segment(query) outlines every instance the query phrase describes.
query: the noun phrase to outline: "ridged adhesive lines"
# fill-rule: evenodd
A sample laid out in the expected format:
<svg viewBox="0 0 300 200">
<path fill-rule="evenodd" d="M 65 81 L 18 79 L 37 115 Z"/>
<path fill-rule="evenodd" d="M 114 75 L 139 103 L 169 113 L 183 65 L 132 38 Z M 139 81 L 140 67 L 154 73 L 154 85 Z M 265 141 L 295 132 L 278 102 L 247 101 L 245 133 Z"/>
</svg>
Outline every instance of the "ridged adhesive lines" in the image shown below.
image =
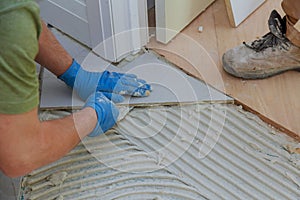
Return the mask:
<svg viewBox="0 0 300 200">
<path fill-rule="evenodd" d="M 110 132 L 104 137 L 88 139 L 84 141 L 65 157 L 57 162 L 39 169 L 24 178 L 22 183 L 23 187 L 23 197 L 30 200 L 39 199 L 45 200 L 62 199 L 141 199 L 147 198 L 150 199 L 203 199 L 196 189 L 186 184 L 177 177 L 166 170 L 160 169 L 155 160 L 150 157 L 146 153 L 130 143 L 120 135 L 114 132 Z M 53 177 L 58 178 L 58 180 L 52 179 Z M 66 177 L 62 178 L 63 174 Z"/>
<path fill-rule="evenodd" d="M 181 156 L 177 155 L 178 159 L 174 163 L 162 162 L 162 164 L 167 164 L 167 169 L 176 174 L 181 174 L 185 180 L 195 187 L 208 198 L 215 199 L 294 199 L 300 198 L 300 192 L 298 186 L 286 174 L 291 174 L 296 180 L 299 179 L 299 168 L 295 166 L 289 161 L 291 155 L 281 148 L 281 146 L 290 142 L 287 137 L 278 137 L 283 133 L 278 133 L 259 120 L 255 115 L 242 111 L 239 107 L 232 105 L 201 105 L 187 106 L 176 109 L 169 109 L 167 113 L 171 113 L 164 128 L 160 130 L 154 128 L 159 125 L 161 119 L 165 117 L 165 113 L 160 113 L 161 108 L 145 110 L 135 110 L 127 116 L 127 120 L 125 120 L 119 124 L 119 131 L 137 146 L 142 147 L 148 152 L 155 153 L 154 145 L 156 149 L 162 149 L 168 140 L 173 142 L 173 148 L 165 148 L 169 157 L 175 156 L 181 146 L 182 141 L 174 140 L 174 135 L 183 134 L 175 128 L 177 124 L 181 124 L 183 130 L 186 136 L 194 137 L 190 144 L 190 148 Z M 202 143 L 205 136 L 211 137 L 209 141 L 214 141 L 214 135 L 207 135 L 207 130 L 216 131 L 220 130 L 219 126 L 222 126 L 222 133 L 216 145 L 208 156 L 200 160 L 199 157 L 199 145 L 209 146 L 208 144 Z M 149 116 L 152 116 L 151 123 L 148 127 L 141 129 L 134 123 L 137 120 L 145 124 L 150 123 L 143 118 L 138 118 L 138 116 L 143 116 L 142 112 L 147 112 Z M 153 136 L 149 139 L 138 140 L 135 136 L 146 137 L 149 130 L 153 130 L 157 131 L 157 135 Z M 261 156 L 263 153 L 267 157 L 277 156 L 276 162 L 270 161 Z M 197 135 L 190 134 L 190 130 L 198 129 Z M 132 115 L 134 119 L 129 119 Z M 271 151 L 275 155 L 270 155 Z M 163 161 L 169 160 L 164 158 Z M 157 154 L 161 153 L 157 150 Z"/>
</svg>

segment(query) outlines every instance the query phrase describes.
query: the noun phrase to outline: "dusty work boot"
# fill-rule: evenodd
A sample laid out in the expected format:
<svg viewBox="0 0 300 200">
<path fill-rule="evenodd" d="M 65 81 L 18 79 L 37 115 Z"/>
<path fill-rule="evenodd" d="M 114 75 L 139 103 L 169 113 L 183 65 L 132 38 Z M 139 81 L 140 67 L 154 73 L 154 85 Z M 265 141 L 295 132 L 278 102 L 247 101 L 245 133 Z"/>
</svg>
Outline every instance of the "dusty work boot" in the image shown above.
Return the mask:
<svg viewBox="0 0 300 200">
<path fill-rule="evenodd" d="M 268 23 L 270 32 L 265 35 L 260 39 L 248 44 L 244 42 L 243 44 L 228 51 L 224 54 L 222 59 L 223 63 L 223 67 L 225 71 L 234 76 L 239 77 L 246 79 L 260 79 L 268 77 L 290 70 L 296 70 L 300 71 L 300 48 L 294 45 L 287 39 L 285 35 L 286 31 L 286 19 L 281 17 L 277 12 L 278 11 L 273 10 L 270 16 Z"/>
</svg>

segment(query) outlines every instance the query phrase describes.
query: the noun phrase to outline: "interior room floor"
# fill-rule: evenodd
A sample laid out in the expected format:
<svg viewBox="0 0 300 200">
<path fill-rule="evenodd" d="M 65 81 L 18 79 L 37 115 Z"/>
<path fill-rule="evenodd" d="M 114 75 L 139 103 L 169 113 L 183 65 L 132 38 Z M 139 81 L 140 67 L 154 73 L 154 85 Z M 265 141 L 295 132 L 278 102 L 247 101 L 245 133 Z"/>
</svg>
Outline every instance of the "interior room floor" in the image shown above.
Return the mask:
<svg viewBox="0 0 300 200">
<path fill-rule="evenodd" d="M 298 199 L 300 195 L 300 183 L 299 142 L 293 139 L 260 120 L 256 115 L 245 111 L 228 100 L 227 96 L 222 94 L 219 103 L 210 98 L 194 104 L 165 106 L 155 105 L 134 108 L 108 133 L 96 138 L 86 138 L 70 153 L 56 162 L 36 170 L 22 178 L 22 184 L 17 180 L 9 179 L 0 173 L 0 199 L 14 200 L 19 199 L 124 199 L 284 199 Z M 149 46 L 169 60 L 192 75 L 201 79 L 255 110 L 261 115 L 295 133 L 299 133 L 299 92 L 299 72 L 289 72 L 266 80 L 254 81 L 246 81 L 230 77 L 221 70 L 220 58 L 223 52 L 245 40 L 251 40 L 267 32 L 266 21 L 270 8 L 274 7 L 279 8 L 279 0 L 267 2 L 238 28 L 234 29 L 229 26 L 223 1 L 218 0 L 166 47 L 152 41 Z M 87 49 L 54 29 L 55 34 L 66 49 L 80 62 L 84 61 L 89 52 Z M 40 114 L 41 120 L 58 118 L 70 114 L 70 112 L 54 111 L 45 111 Z M 202 34 L 197 31 L 199 26 L 204 26 Z M 203 84 L 203 91 L 207 91 L 207 86 Z M 191 62 L 196 67 L 191 67 Z M 18 192 L 21 187 L 20 197 Z"/>
<path fill-rule="evenodd" d="M 293 71 L 287 72 L 268 79 L 260 80 L 245 80 L 233 77 L 225 73 L 222 68 L 221 59 L 224 52 L 229 49 L 241 44 L 244 41 L 252 41 L 262 36 L 268 32 L 267 21 L 272 10 L 275 9 L 283 13 L 280 4 L 282 0 L 268 0 L 249 17 L 237 28 L 231 28 L 227 15 L 224 0 L 216 0 L 211 6 L 198 17 L 172 41 L 167 45 L 156 43 L 154 37 L 148 45 L 149 48 L 154 50 L 179 67 L 188 73 L 203 80 L 207 83 L 229 95 L 234 98 L 237 102 L 254 111 L 265 120 L 269 123 L 281 128 L 286 132 L 294 136 L 300 136 L 300 100 L 300 73 Z M 203 32 L 198 31 L 199 26 L 203 26 Z"/>
</svg>

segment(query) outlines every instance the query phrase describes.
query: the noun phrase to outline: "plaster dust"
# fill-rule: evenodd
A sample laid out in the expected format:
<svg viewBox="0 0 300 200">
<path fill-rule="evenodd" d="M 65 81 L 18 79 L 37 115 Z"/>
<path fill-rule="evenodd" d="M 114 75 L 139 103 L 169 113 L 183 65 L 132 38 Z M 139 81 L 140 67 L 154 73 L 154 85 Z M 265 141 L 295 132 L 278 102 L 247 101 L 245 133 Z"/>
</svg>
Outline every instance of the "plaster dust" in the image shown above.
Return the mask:
<svg viewBox="0 0 300 200">
<path fill-rule="evenodd" d="M 231 104 L 201 103 L 181 106 L 155 106 L 140 108 L 134 108 L 118 123 L 116 127 L 100 137 L 92 138 L 86 138 L 73 150 L 61 160 L 34 171 L 23 178 L 20 198 L 49 200 L 56 199 L 171 199 L 294 199 L 299 199 L 300 195 L 299 185 L 300 179 L 300 155 L 287 150 L 285 146 L 298 147 L 298 142 L 271 127 L 263 122 L 256 116 L 244 111 L 239 107 Z M 54 181 L 58 184 L 48 184 L 49 178 L 61 173 L 65 174 L 62 181 Z"/>
<path fill-rule="evenodd" d="M 48 181 L 50 186 L 58 186 L 62 185 L 68 174 L 69 173 L 62 171 L 64 172 L 59 172 L 52 174 L 48 177 L 47 178 L 46 180 Z"/>
</svg>

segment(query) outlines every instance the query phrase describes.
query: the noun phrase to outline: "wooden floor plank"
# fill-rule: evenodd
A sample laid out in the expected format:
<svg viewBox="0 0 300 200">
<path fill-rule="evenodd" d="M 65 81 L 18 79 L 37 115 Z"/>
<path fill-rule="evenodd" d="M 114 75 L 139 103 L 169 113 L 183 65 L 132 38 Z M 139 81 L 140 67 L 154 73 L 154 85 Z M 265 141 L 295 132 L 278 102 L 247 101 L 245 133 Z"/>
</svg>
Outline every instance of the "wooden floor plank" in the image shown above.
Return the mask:
<svg viewBox="0 0 300 200">
<path fill-rule="evenodd" d="M 300 76 L 299 72 L 288 72 L 268 79 L 247 81 L 230 76 L 223 71 L 221 63 L 221 58 L 223 54 L 227 50 L 240 44 L 244 41 L 251 41 L 263 35 L 268 32 L 267 21 L 270 13 L 272 9 L 276 9 L 281 13 L 283 13 L 280 6 L 281 0 L 268 0 L 237 28 L 231 28 L 227 15 L 224 0 L 215 0 L 217 1 L 196 19 L 179 35 L 168 45 L 164 45 L 157 43 L 153 40 L 149 43 L 148 47 L 153 49 L 170 61 L 190 74 L 194 76 L 202 79 L 209 84 L 231 96 L 241 103 L 261 116 L 266 120 L 275 125 L 283 128 L 289 133 L 300 136 L 300 100 Z M 198 27 L 203 25 L 204 31 L 199 34 Z"/>
</svg>

